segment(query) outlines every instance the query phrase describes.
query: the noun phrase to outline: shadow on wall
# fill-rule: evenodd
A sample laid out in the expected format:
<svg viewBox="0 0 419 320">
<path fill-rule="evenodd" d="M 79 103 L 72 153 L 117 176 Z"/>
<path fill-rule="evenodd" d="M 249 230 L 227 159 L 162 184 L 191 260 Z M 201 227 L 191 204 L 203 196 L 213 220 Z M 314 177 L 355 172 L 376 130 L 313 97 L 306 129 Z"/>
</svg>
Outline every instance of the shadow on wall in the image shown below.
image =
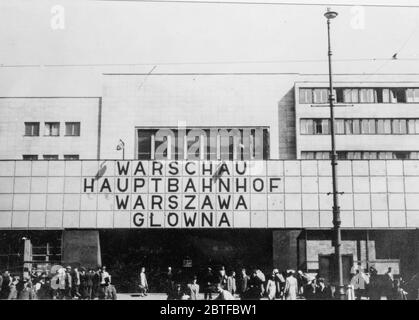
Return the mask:
<svg viewBox="0 0 419 320">
<path fill-rule="evenodd" d="M 291 88 L 281 99 L 278 103 L 278 130 L 279 138 L 278 136 L 279 155 L 279 159 L 296 159 L 296 126 L 295 121 L 296 117 L 295 108 L 295 101 L 294 88 Z"/>
</svg>

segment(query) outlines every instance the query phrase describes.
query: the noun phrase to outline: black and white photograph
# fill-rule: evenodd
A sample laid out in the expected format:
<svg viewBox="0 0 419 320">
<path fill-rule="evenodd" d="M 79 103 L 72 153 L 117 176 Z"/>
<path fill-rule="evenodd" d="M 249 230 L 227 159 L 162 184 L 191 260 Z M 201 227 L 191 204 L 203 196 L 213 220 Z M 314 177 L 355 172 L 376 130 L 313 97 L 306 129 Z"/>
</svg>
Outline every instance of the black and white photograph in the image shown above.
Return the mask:
<svg viewBox="0 0 419 320">
<path fill-rule="evenodd" d="M 76 307 L 80 300 L 130 300 L 137 308 L 161 301 L 155 316 L 233 315 L 243 317 L 255 315 L 264 308 L 255 301 L 278 308 L 296 299 L 294 308 L 313 300 L 371 300 L 419 300 L 419 4 L 417 0 L 102 0 L 0 0 L 0 300 L 71 300 Z"/>
</svg>

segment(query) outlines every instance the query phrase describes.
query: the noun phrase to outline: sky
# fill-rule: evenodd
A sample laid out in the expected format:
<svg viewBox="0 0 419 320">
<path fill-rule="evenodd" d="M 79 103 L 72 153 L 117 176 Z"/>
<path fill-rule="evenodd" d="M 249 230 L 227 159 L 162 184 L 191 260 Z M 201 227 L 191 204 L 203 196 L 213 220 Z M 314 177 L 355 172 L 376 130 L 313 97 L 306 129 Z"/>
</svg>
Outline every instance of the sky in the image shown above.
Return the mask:
<svg viewBox="0 0 419 320">
<path fill-rule="evenodd" d="M 327 73 L 327 37 L 326 20 L 323 16 L 329 2 L 334 4 L 332 8 L 340 14 L 332 22 L 333 69 L 335 73 L 419 73 L 419 5 L 417 1 L 367 0 L 362 1 L 338 0 L 288 0 L 295 3 L 322 3 L 322 5 L 258 5 L 199 3 L 184 3 L 121 1 L 70 1 L 22 0 L 10 1 L 0 0 L 0 96 L 51 95 L 99 95 L 101 88 L 100 75 L 105 72 L 163 73 L 170 72 L 262 72 Z M 417 5 L 417 8 L 400 8 L 341 6 L 335 4 L 357 4 L 368 4 Z M 263 2 L 283 2 L 286 0 L 267 0 Z M 398 60 L 390 59 L 396 52 Z"/>
</svg>

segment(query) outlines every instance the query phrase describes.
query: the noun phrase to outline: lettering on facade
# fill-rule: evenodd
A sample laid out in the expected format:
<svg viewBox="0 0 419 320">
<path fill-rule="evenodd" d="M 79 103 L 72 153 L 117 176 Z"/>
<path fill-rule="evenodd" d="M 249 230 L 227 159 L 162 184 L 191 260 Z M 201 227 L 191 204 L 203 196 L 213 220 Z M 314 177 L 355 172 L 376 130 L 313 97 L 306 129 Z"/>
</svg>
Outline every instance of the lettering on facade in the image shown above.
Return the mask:
<svg viewBox="0 0 419 320">
<path fill-rule="evenodd" d="M 267 195 L 274 192 L 279 192 L 281 177 L 266 177 L 266 171 L 260 169 L 260 174 L 258 174 L 258 166 L 253 163 L 242 161 L 237 162 L 185 161 L 116 161 L 114 172 L 102 172 L 106 164 L 102 163 L 100 167 L 101 175 L 95 174 L 90 177 L 83 177 L 82 186 L 82 193 L 111 195 L 113 199 L 112 210 L 123 212 L 131 216 L 132 227 L 167 228 L 179 227 L 226 228 L 234 227 L 234 212 L 239 211 L 266 210 L 266 207 L 251 203 L 252 195 L 262 195 L 262 199 L 267 199 Z"/>
</svg>

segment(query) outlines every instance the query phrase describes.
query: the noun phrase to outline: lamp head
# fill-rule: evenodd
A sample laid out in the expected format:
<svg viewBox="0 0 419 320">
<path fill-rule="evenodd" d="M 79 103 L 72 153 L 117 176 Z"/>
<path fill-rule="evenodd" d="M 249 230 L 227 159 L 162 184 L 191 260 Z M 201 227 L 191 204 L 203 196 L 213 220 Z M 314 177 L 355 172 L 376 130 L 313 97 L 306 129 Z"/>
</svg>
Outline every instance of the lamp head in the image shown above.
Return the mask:
<svg viewBox="0 0 419 320">
<path fill-rule="evenodd" d="M 333 19 L 337 17 L 338 13 L 334 11 L 333 10 L 332 12 L 330 8 L 327 8 L 327 12 L 324 15 L 328 20 Z"/>
</svg>

